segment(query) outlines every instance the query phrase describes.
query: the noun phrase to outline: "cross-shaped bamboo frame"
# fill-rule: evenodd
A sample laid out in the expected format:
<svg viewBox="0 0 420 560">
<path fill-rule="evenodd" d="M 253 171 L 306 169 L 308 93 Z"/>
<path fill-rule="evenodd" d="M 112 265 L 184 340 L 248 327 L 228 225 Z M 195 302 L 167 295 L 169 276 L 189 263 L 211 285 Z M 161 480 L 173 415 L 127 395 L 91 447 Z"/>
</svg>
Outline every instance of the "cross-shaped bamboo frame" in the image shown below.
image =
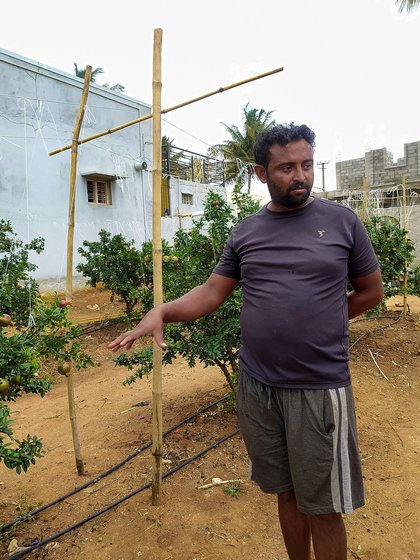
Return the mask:
<svg viewBox="0 0 420 560">
<path fill-rule="evenodd" d="M 175 110 L 214 95 L 274 74 L 283 71 L 283 67 L 264 73 L 218 89 L 165 109 L 161 109 L 161 93 L 162 83 L 161 78 L 162 56 L 162 29 L 154 29 L 153 67 L 153 102 L 152 113 L 79 141 L 80 130 L 88 95 L 91 67 L 87 66 L 86 71 L 82 97 L 73 135 L 72 144 L 50 152 L 49 156 L 71 149 L 71 167 L 69 205 L 69 219 L 67 245 L 66 297 L 71 301 L 72 295 L 73 249 L 75 202 L 75 191 L 77 160 L 77 150 L 79 145 L 118 131 L 151 118 L 153 119 L 153 163 L 152 167 L 153 187 L 153 275 L 154 306 L 163 303 L 162 275 L 161 200 L 162 158 L 161 147 L 161 115 Z M 162 349 L 153 341 L 153 380 L 152 393 L 153 413 L 152 436 L 153 443 L 152 450 L 154 461 L 152 487 L 152 504 L 157 505 L 159 500 L 162 477 Z"/>
</svg>

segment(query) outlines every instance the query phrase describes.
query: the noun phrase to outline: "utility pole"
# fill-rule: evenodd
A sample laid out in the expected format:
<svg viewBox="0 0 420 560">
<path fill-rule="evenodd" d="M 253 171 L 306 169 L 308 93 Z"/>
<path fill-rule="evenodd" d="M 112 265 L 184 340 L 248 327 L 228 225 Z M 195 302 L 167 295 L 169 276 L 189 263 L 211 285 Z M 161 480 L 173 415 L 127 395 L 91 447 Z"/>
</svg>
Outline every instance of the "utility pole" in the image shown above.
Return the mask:
<svg viewBox="0 0 420 560">
<path fill-rule="evenodd" d="M 324 193 L 325 191 L 325 167 L 330 163 L 329 160 L 327 161 L 321 161 L 317 162 L 317 165 L 321 167 L 322 171 L 322 189 Z"/>
</svg>

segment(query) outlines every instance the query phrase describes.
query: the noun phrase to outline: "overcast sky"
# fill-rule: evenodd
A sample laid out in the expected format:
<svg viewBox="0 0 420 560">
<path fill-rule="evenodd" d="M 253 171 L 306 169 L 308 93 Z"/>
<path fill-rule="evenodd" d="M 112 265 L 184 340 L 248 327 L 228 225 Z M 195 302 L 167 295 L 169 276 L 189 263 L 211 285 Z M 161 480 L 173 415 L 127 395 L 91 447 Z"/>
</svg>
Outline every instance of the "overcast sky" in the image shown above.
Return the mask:
<svg viewBox="0 0 420 560">
<path fill-rule="evenodd" d="M 394 0 L 287 0 L 213 0 L 206 2 L 195 0 L 165 0 L 107 2 L 94 0 L 75 0 L 65 3 L 47 0 L 24 1 L 4 2 L 1 11 L 2 28 L 0 39 L 2 48 L 69 73 L 74 71 L 73 63 L 103 68 L 105 73 L 98 77 L 98 83 L 123 83 L 127 95 L 150 103 L 152 99 L 152 64 L 153 30 L 158 27 L 163 29 L 162 107 L 166 107 L 280 66 L 285 67 L 283 72 L 200 102 L 167 115 L 163 131 L 182 147 L 205 153 L 208 145 L 227 139 L 222 123 L 241 125 L 241 110 L 248 101 L 254 107 L 275 111 L 274 118 L 279 122 L 307 123 L 317 134 L 316 161 L 329 161 L 326 177 L 328 190 L 335 187 L 335 161 L 364 156 L 365 150 L 386 147 L 397 157 L 402 155 L 404 142 L 420 140 L 419 79 L 420 13 L 399 15 Z M 317 171 L 316 185 L 321 186 L 321 172 Z"/>
</svg>

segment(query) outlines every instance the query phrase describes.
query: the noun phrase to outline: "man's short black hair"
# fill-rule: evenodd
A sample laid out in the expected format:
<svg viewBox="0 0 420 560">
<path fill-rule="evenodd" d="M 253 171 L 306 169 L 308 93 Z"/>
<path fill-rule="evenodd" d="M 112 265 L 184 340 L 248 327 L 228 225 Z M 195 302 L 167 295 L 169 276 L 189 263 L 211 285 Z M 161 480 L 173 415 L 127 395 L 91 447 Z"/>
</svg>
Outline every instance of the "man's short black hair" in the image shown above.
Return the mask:
<svg viewBox="0 0 420 560">
<path fill-rule="evenodd" d="M 313 149 L 315 146 L 315 134 L 307 125 L 298 125 L 292 122 L 291 124 L 285 123 L 270 127 L 258 134 L 256 140 L 254 147 L 254 153 L 255 163 L 267 168 L 269 161 L 269 151 L 271 146 L 277 144 L 283 146 L 295 141 L 304 140 L 308 142 Z"/>
</svg>

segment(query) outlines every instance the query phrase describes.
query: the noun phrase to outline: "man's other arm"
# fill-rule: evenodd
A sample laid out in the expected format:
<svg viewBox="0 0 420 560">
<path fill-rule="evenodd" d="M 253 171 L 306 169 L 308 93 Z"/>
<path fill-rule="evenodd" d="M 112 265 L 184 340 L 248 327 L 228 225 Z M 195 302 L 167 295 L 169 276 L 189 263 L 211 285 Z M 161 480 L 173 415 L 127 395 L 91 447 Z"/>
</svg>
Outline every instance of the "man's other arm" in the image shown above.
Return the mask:
<svg viewBox="0 0 420 560">
<path fill-rule="evenodd" d="M 143 336 L 154 336 L 157 344 L 162 348 L 166 347 L 163 337 L 163 323 L 192 321 L 209 314 L 216 310 L 228 297 L 240 282 L 236 279 L 227 277 L 212 273 L 205 283 L 196 287 L 183 296 L 176 300 L 162 304 L 149 311 L 135 328 L 119 336 L 108 345 L 111 350 L 116 351 L 121 348 L 130 349 L 135 340 Z"/>
<path fill-rule="evenodd" d="M 383 287 L 380 269 L 379 268 L 368 275 L 349 279 L 354 290 L 347 294 L 348 300 L 348 311 L 349 319 L 351 319 L 379 304 L 383 297 Z"/>
</svg>

